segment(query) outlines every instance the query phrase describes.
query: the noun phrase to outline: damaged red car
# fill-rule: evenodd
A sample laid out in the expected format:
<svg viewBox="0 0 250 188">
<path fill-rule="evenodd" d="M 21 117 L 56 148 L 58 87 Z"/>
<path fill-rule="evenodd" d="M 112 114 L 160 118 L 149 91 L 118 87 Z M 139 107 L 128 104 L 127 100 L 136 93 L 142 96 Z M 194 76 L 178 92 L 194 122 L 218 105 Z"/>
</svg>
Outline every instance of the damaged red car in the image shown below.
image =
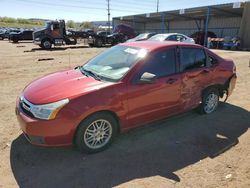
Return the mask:
<svg viewBox="0 0 250 188">
<path fill-rule="evenodd" d="M 142 41 L 121 44 L 108 49 L 90 60 L 85 64 L 74 69 L 54 73 L 36 80 L 28 85 L 17 99 L 16 106 L 16 113 L 22 130 L 28 141 L 33 144 L 47 146 L 62 146 L 75 144 L 79 150 L 89 152 L 98 152 L 108 147 L 118 133 L 158 120 L 191 110 L 198 107 L 203 114 L 210 114 L 218 108 L 220 98 L 230 95 L 235 86 L 236 78 L 236 68 L 233 61 L 224 59 L 211 51 L 199 45 L 171 42 L 166 42 Z"/>
</svg>

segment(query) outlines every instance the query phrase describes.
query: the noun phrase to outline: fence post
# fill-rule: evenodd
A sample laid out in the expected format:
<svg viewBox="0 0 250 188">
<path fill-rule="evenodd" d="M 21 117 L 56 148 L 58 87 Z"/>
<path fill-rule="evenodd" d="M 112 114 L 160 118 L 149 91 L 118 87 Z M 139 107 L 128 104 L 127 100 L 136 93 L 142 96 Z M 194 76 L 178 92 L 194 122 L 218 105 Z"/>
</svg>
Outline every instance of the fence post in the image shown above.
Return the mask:
<svg viewBox="0 0 250 188">
<path fill-rule="evenodd" d="M 206 21 L 205 26 L 205 30 L 204 43 L 205 48 L 207 45 L 207 41 L 208 29 L 208 25 L 210 13 L 210 7 L 208 7 L 207 12 Z"/>
<path fill-rule="evenodd" d="M 161 13 L 161 30 L 163 34 L 165 31 L 165 14 L 163 13 Z"/>
</svg>

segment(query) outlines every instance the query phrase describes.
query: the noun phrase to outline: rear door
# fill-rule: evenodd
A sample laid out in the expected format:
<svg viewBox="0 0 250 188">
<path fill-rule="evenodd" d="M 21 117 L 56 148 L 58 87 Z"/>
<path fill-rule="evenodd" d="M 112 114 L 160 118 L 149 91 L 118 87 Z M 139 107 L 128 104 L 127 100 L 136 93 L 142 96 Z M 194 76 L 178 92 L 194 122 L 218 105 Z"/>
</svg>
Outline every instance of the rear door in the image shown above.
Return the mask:
<svg viewBox="0 0 250 188">
<path fill-rule="evenodd" d="M 129 110 L 127 118 L 131 127 L 136 126 L 159 119 L 163 118 L 178 112 L 179 108 L 180 93 L 181 81 L 181 76 L 178 74 L 176 56 L 176 48 L 169 48 L 167 49 L 161 50 L 149 57 L 140 69 L 136 74 L 133 79 L 133 83 L 128 85 L 128 108 Z M 157 76 L 155 83 L 150 83 L 144 84 L 138 82 L 143 73 L 145 72 L 153 74 Z"/>
<path fill-rule="evenodd" d="M 195 47 L 181 47 L 180 50 L 180 69 L 182 78 L 181 95 L 181 99 L 183 106 L 183 110 L 185 111 L 193 108 L 197 106 L 198 106 L 201 101 L 202 92 L 204 88 L 208 87 L 209 83 L 210 83 L 212 78 L 210 74 L 210 70 L 207 61 L 206 53 L 204 49 L 203 48 Z"/>
</svg>

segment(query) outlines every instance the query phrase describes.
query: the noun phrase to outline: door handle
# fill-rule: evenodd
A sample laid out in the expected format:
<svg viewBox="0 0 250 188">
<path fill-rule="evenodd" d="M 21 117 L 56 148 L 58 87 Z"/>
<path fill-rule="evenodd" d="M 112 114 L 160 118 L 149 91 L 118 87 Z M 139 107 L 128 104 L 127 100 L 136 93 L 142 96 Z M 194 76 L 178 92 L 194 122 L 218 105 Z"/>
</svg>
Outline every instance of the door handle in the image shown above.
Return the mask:
<svg viewBox="0 0 250 188">
<path fill-rule="evenodd" d="M 172 84 L 178 80 L 176 79 L 171 78 L 167 80 L 166 83 L 168 84 Z"/>
</svg>

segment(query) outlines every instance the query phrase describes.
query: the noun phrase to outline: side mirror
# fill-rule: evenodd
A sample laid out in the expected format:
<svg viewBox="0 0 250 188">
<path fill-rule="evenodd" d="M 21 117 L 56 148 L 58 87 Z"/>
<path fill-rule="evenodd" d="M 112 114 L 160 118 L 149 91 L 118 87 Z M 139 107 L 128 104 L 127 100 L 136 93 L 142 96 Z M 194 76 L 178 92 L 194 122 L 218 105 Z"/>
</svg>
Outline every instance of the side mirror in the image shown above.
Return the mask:
<svg viewBox="0 0 250 188">
<path fill-rule="evenodd" d="M 155 82 L 157 78 L 157 76 L 156 75 L 151 73 L 146 72 L 144 73 L 143 73 L 139 81 L 139 83 L 146 84 L 151 84 Z"/>
</svg>

